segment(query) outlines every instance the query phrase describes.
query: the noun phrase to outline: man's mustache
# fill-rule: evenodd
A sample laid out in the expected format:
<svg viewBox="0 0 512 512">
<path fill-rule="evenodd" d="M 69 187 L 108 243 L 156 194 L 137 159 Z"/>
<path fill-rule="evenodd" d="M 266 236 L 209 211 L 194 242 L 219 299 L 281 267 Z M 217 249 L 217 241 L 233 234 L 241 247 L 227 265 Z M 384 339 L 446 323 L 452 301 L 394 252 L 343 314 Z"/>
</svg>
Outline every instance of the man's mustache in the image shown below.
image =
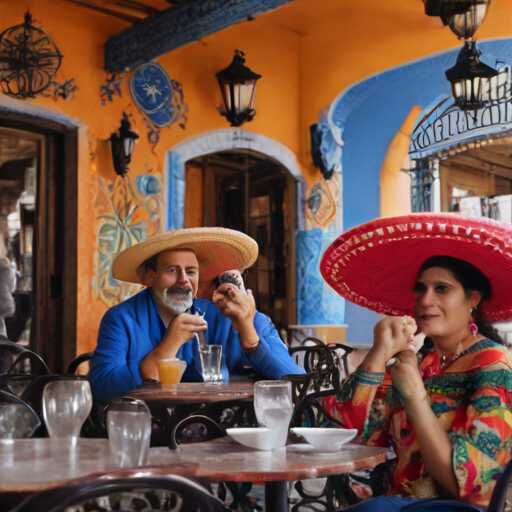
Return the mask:
<svg viewBox="0 0 512 512">
<path fill-rule="evenodd" d="M 190 294 L 192 293 L 192 289 L 190 288 L 169 288 L 171 289 L 167 289 L 166 294 L 169 295 L 181 295 Z"/>
</svg>

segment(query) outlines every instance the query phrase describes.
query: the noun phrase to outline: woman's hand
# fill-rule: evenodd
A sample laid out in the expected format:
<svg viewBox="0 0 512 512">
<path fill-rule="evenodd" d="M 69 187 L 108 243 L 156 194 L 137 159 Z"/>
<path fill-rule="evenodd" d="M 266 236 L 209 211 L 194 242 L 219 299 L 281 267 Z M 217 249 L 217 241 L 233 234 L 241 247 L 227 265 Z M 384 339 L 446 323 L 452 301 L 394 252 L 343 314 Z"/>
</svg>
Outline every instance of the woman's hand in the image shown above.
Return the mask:
<svg viewBox="0 0 512 512">
<path fill-rule="evenodd" d="M 386 356 L 386 361 L 392 358 L 395 354 L 408 349 L 408 345 L 414 340 L 414 335 L 417 329 L 415 320 L 412 317 L 404 316 L 402 317 L 388 317 L 378 322 L 374 329 L 374 340 L 373 349 Z"/>
<path fill-rule="evenodd" d="M 384 372 L 386 363 L 396 354 L 407 349 L 409 344 L 413 342 L 415 333 L 417 329 L 415 320 L 411 317 L 404 316 L 402 317 L 387 317 L 377 323 L 374 329 L 374 344 L 365 359 L 361 365 L 362 370 L 374 372 Z"/>
<path fill-rule="evenodd" d="M 394 363 L 387 368 L 391 376 L 393 384 L 404 400 L 413 399 L 424 399 L 426 396 L 426 391 L 420 374 L 418 369 L 417 356 L 412 350 L 406 350 L 399 353 Z"/>
</svg>

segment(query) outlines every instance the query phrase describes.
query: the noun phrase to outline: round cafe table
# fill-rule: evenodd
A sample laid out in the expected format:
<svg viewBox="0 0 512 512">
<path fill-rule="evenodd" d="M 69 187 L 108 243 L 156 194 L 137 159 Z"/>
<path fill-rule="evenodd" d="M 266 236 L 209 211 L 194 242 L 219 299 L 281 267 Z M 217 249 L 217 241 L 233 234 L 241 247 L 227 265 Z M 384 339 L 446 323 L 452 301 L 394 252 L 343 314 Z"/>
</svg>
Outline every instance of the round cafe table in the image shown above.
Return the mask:
<svg viewBox="0 0 512 512">
<path fill-rule="evenodd" d="M 181 383 L 177 385 L 169 386 L 163 386 L 159 383 L 145 384 L 127 394 L 127 396 L 145 401 L 150 408 L 153 406 L 172 406 L 184 404 L 211 404 L 209 403 L 251 398 L 254 394 L 254 382 L 247 379 L 232 377 L 229 383 L 216 384 L 194 383 Z"/>
<path fill-rule="evenodd" d="M 340 452 L 332 454 L 319 454 L 309 445 L 294 445 L 271 452 L 258 451 L 242 446 L 227 437 L 210 442 L 185 445 L 174 451 L 162 447 L 150 449 L 149 465 L 144 468 L 144 476 L 170 474 L 194 478 L 202 478 L 212 482 L 229 481 L 248 481 L 265 484 L 265 512 L 285 512 L 287 508 L 287 481 L 325 477 L 334 474 L 345 473 L 373 467 L 386 460 L 386 449 L 349 444 L 344 446 Z M 79 439 L 76 452 L 72 450 L 60 439 L 42 439 L 0 440 L 0 493 L 28 493 L 96 477 L 109 478 L 134 476 L 141 473 L 134 468 L 120 470 L 114 466 L 110 458 L 108 441 L 104 439 Z"/>
</svg>

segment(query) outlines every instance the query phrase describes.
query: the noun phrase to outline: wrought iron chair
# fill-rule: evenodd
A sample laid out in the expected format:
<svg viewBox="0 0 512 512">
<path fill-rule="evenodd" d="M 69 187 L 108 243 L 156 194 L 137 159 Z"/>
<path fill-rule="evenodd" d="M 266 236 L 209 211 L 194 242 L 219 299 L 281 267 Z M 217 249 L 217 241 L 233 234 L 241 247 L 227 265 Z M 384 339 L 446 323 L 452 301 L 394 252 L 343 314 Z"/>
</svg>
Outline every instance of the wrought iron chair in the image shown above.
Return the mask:
<svg viewBox="0 0 512 512">
<path fill-rule="evenodd" d="M 115 479 L 107 478 L 101 478 L 55 489 L 46 490 L 32 495 L 10 512 L 67 512 L 83 510 L 90 512 L 105 512 L 105 510 L 122 510 L 126 512 L 137 512 L 142 509 L 156 511 L 165 511 L 180 510 L 184 512 L 190 512 L 198 510 L 202 512 L 229 512 L 229 508 L 219 499 L 214 496 L 199 484 L 191 480 L 177 475 L 155 476 L 137 476 L 133 475 L 129 478 Z"/>
<path fill-rule="evenodd" d="M 50 373 L 47 366 L 42 359 L 42 358 L 35 353 L 23 347 L 4 338 L 0 342 L 0 375 L 4 373 L 25 373 L 46 374 Z"/>
<path fill-rule="evenodd" d="M 88 380 L 82 376 L 60 375 L 51 374 L 47 375 L 21 374 L 4 374 L 0 376 L 0 390 L 5 391 L 19 398 L 33 409 L 40 419 L 42 416 L 42 397 L 44 388 L 47 383 L 62 380 Z M 89 418 L 84 425 L 83 434 L 87 437 L 93 437 L 96 429 L 89 415 Z M 47 437 L 46 427 L 42 424 L 37 433 L 37 437 Z"/>
<path fill-rule="evenodd" d="M 226 430 L 209 416 L 199 415 L 192 415 L 179 422 L 173 430 L 170 438 L 169 447 L 174 450 L 180 445 L 184 444 L 205 442 L 224 437 L 227 435 Z"/>
<path fill-rule="evenodd" d="M 225 427 L 210 417 L 203 414 L 195 414 L 189 416 L 178 423 L 173 430 L 169 442 L 169 448 L 173 449 L 177 449 L 179 445 L 192 443 L 205 442 L 221 438 L 227 435 Z M 240 506 L 245 510 L 255 510 L 259 511 L 263 509 L 252 502 L 248 495 L 254 485 L 250 482 L 219 482 L 218 495 L 221 500 L 225 501 L 227 494 L 226 489 L 229 489 L 233 497 L 233 501 L 229 506 L 236 511 Z M 247 416 L 241 412 L 237 419 L 241 423 L 237 423 L 232 418 L 228 419 L 226 428 L 237 426 L 254 426 L 254 423 L 246 423 L 246 419 L 251 417 L 251 415 Z M 256 422 L 253 405 L 251 401 L 244 400 L 243 403 L 251 405 L 250 409 L 254 418 L 254 422 Z M 213 404 L 225 409 L 227 403 L 220 403 L 224 406 L 217 404 Z M 205 408 L 200 411 L 204 412 Z M 210 414 L 214 411 L 210 410 Z"/>
<path fill-rule="evenodd" d="M 41 422 L 34 410 L 19 398 L 14 395 L 4 391 L 0 391 L 0 439 L 29 438 L 34 434 L 41 425 Z"/>
<path fill-rule="evenodd" d="M 94 354 L 93 352 L 88 352 L 90 353 L 85 353 L 78 356 L 70 363 L 67 369 L 66 374 L 74 375 L 78 367 L 83 363 L 91 360 Z"/>
</svg>

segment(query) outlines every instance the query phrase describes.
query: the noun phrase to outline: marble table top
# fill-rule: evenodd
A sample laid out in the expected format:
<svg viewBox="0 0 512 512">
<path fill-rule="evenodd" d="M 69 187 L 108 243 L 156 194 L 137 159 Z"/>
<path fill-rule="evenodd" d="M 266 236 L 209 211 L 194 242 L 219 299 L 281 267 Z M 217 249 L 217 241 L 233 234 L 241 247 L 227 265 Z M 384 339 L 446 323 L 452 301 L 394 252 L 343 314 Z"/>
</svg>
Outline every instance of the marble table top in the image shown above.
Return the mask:
<svg viewBox="0 0 512 512">
<path fill-rule="evenodd" d="M 95 477 L 108 478 L 155 474 L 176 474 L 188 477 L 204 478 L 211 481 L 250 481 L 254 482 L 281 481 L 316 478 L 373 467 L 386 460 L 386 449 L 349 444 L 344 446 L 340 452 L 332 454 L 318 454 L 311 445 L 293 445 L 270 452 L 257 451 L 240 445 L 229 438 L 203 443 L 184 445 L 173 451 L 165 447 L 151 448 L 148 466 L 121 470 L 111 461 L 108 440 L 104 439 L 79 439 L 76 450 L 71 449 L 62 439 L 43 438 L 38 439 L 0 440 L 0 492 L 32 492 Z"/>
</svg>

